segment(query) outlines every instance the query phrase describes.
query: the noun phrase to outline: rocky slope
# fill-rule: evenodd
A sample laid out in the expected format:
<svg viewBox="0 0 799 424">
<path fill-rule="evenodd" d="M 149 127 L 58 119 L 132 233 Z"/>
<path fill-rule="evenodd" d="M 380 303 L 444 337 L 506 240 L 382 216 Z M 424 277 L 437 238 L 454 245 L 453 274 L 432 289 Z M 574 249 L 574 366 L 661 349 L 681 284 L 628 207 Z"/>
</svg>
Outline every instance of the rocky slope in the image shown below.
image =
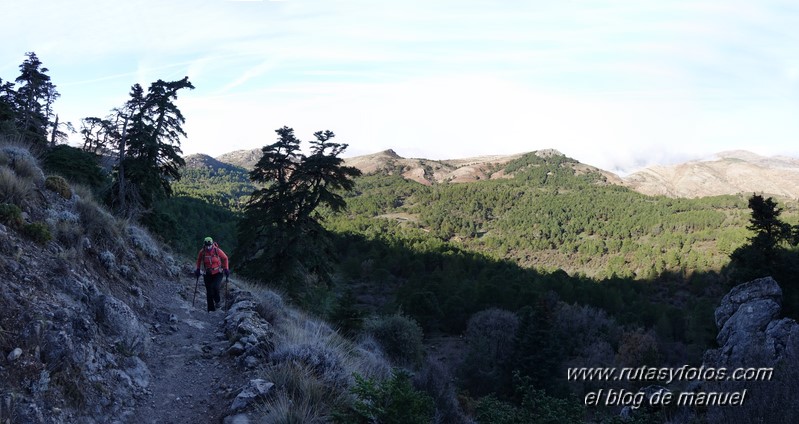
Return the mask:
<svg viewBox="0 0 799 424">
<path fill-rule="evenodd" d="M 5 277 L 0 304 L 0 423 L 30 424 L 115 423 L 243 423 L 275 419 L 275 414 L 287 416 L 295 413 L 290 395 L 267 379 L 264 371 L 267 366 L 274 372 L 315 365 L 331 393 L 346 393 L 354 371 L 364 376 L 387 375 L 390 368 L 375 345 L 370 350 L 345 344 L 332 329 L 283 304 L 280 297 L 267 289 L 243 290 L 231 280 L 225 311 L 206 312 L 202 283 L 196 296 L 192 260 L 175 258 L 143 229 L 127 221 L 117 220 L 91 200 L 89 192 L 76 193 L 61 177 L 44 177 L 35 160 L 23 149 L 0 145 L 0 271 Z M 330 413 L 314 404 L 318 415 Z"/>
<path fill-rule="evenodd" d="M 714 159 L 694 161 L 668 166 L 654 166 L 632 174 L 624 178 L 624 184 L 636 191 L 649 195 L 663 195 L 671 197 L 687 197 L 692 198 L 728 194 L 743 194 L 762 193 L 768 195 L 795 198 L 799 197 L 799 159 L 783 157 L 765 157 L 744 151 L 731 151 L 717 154 Z"/>
</svg>

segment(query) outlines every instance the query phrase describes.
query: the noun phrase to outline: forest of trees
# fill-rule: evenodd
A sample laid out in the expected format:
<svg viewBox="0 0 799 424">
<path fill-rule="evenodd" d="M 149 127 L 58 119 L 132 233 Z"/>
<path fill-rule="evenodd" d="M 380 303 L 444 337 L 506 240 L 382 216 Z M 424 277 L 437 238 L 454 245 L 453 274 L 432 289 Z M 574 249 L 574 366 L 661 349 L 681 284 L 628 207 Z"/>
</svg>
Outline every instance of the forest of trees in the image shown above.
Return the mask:
<svg viewBox="0 0 799 424">
<path fill-rule="evenodd" d="M 186 120 L 175 103 L 180 90 L 194 88 L 187 77 L 177 81 L 155 80 L 146 91 L 139 83 L 132 85 L 128 101 L 103 118 L 87 117 L 82 120 L 79 132 L 83 142 L 80 149 L 63 144 L 69 139 L 66 131 L 77 133 L 71 123 L 60 121 L 53 104 L 60 96 L 43 63 L 34 52 L 28 52 L 14 83 L 0 81 L 0 136 L 6 142 L 16 142 L 29 145 L 31 149 L 44 157 L 44 162 L 50 171 L 59 173 L 79 183 L 87 184 L 120 216 L 140 220 L 156 229 L 171 217 L 160 215 L 154 209 L 155 203 L 172 196 L 172 183 L 181 177 L 180 170 L 185 164 L 180 147 L 181 140 L 187 136 L 182 127 Z"/>
</svg>

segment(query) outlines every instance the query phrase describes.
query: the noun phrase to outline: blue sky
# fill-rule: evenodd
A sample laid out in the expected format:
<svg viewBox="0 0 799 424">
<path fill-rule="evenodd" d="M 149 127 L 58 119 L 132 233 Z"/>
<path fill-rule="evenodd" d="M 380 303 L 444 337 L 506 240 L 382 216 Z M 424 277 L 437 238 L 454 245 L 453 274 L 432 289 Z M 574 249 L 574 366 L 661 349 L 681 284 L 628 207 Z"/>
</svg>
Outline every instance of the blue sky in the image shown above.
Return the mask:
<svg viewBox="0 0 799 424">
<path fill-rule="evenodd" d="M 348 143 L 347 157 L 392 148 L 402 156 L 441 159 L 522 152 L 553 147 L 585 163 L 625 173 L 645 165 L 703 157 L 722 150 L 743 149 L 766 155 L 799 155 L 799 3 L 792 1 L 693 0 L 434 1 L 302 0 L 268 1 L 182 0 L 74 1 L 38 0 L 6 3 L 0 34 L 0 78 L 13 81 L 26 51 L 36 51 L 62 96 L 54 105 L 61 118 L 77 124 L 83 116 L 102 116 L 123 103 L 132 84 L 189 77 L 197 89 L 183 93 L 177 101 L 187 120 L 183 152 L 217 155 L 234 150 L 261 147 L 276 140 L 274 130 L 287 124 L 305 141 L 317 130 L 329 129 L 337 133 L 336 141 Z"/>
</svg>

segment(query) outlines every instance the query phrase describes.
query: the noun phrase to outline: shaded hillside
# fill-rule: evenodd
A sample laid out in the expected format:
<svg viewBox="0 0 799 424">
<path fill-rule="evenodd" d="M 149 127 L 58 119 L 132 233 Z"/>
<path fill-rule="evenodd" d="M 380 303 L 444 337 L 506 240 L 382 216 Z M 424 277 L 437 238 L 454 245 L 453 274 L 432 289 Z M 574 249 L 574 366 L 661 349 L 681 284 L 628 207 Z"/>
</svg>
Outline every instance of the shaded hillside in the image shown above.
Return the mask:
<svg viewBox="0 0 799 424">
<path fill-rule="evenodd" d="M 714 159 L 688 162 L 669 166 L 654 166 L 632 174 L 624 178 L 624 183 L 632 189 L 645 194 L 692 198 L 741 193 L 747 195 L 758 193 L 795 199 L 799 197 L 799 159 L 784 157 L 765 157 L 744 151 L 731 151 L 717 154 Z"/>
</svg>

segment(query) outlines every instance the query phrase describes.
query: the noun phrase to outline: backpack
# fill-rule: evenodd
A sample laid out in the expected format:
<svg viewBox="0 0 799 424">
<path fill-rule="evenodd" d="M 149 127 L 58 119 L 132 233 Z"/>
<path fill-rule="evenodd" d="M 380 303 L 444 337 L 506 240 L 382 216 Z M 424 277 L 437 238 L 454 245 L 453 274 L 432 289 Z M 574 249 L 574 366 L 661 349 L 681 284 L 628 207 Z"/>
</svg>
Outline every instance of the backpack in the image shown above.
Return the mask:
<svg viewBox="0 0 799 424">
<path fill-rule="evenodd" d="M 222 269 L 222 263 L 220 257 L 218 253 L 219 245 L 217 242 L 213 242 L 212 254 L 208 254 L 204 245 L 201 251 L 203 256 L 202 265 L 205 270 L 209 272 L 209 270 L 206 264 L 206 258 L 210 256 L 216 259 L 216 261 L 219 265 L 216 267 L 209 269 L 211 270 L 217 269 L 220 273 Z M 209 262 L 213 265 L 214 261 L 212 258 Z"/>
</svg>

